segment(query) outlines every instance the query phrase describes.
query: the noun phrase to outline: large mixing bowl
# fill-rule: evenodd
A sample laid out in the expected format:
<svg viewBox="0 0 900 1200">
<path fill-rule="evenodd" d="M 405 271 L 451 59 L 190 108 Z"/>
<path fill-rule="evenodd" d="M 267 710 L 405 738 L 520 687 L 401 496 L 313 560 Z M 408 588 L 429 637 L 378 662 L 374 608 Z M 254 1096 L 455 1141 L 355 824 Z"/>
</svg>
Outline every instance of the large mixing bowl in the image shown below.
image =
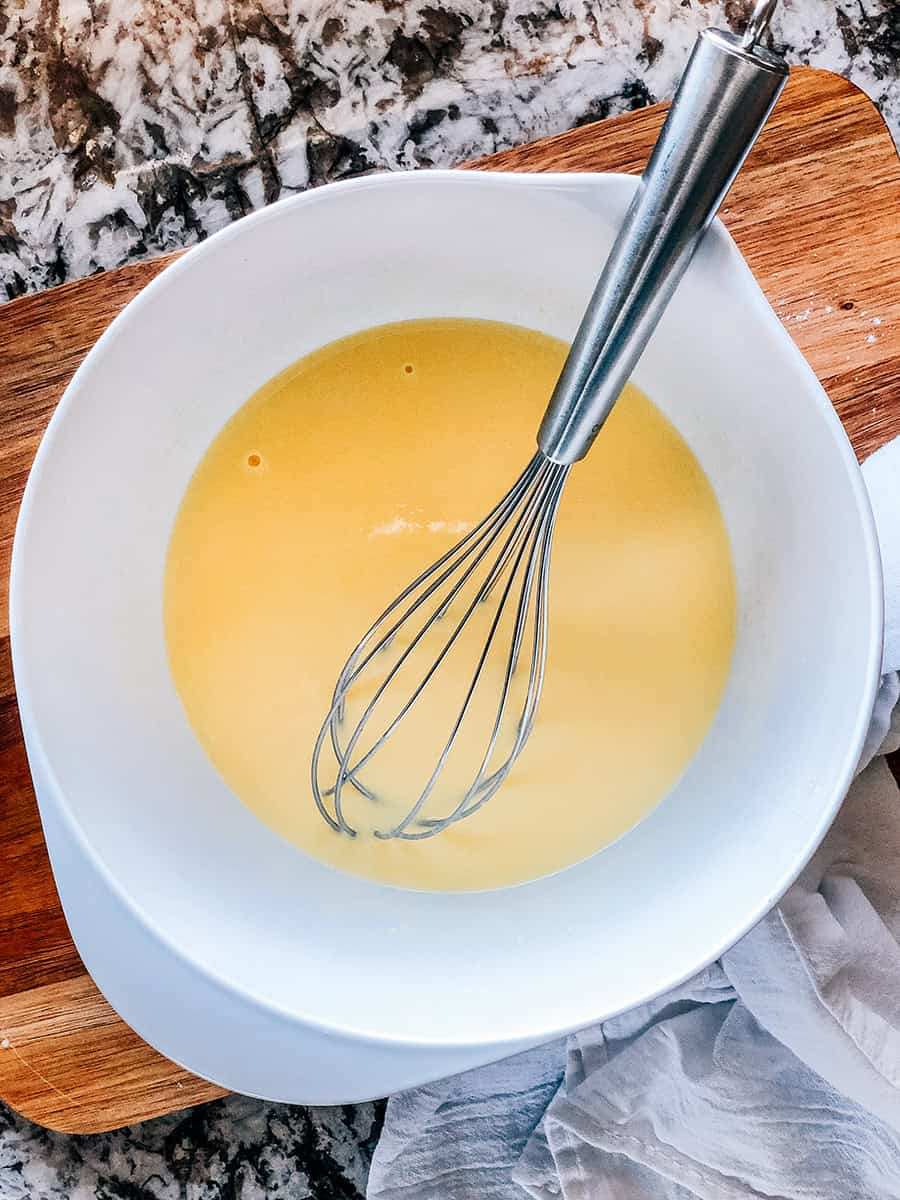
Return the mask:
<svg viewBox="0 0 900 1200">
<path fill-rule="evenodd" d="M 635 377 L 683 433 L 716 488 L 732 541 L 739 595 L 738 632 L 732 672 L 715 724 L 678 786 L 640 825 L 613 846 L 571 869 L 526 885 L 478 894 L 419 894 L 345 876 L 305 856 L 259 823 L 221 781 L 191 733 L 169 675 L 161 620 L 164 558 L 176 509 L 197 462 L 220 427 L 259 385 L 313 347 L 367 326 L 406 318 L 451 315 L 500 319 L 571 338 L 635 182 L 618 176 L 519 176 L 431 172 L 340 183 L 273 206 L 198 246 L 147 288 L 112 325 L 75 374 L 41 447 L 23 504 L 14 551 L 11 618 L 15 674 L 27 746 L 56 879 L 74 939 L 93 978 L 124 1019 L 165 1055 L 226 1087 L 288 1101 L 337 1102 L 373 1096 L 498 1057 L 644 1002 L 714 959 L 760 918 L 796 876 L 832 820 L 854 770 L 870 713 L 881 659 L 881 584 L 873 524 L 854 455 L 825 394 L 771 311 L 724 228 L 713 228 Z M 653 680 L 647 679 L 646 753 L 654 752 Z M 298 761 L 298 803 L 307 803 L 303 754 Z M 547 795 L 547 821 L 558 819 L 560 800 Z"/>
</svg>

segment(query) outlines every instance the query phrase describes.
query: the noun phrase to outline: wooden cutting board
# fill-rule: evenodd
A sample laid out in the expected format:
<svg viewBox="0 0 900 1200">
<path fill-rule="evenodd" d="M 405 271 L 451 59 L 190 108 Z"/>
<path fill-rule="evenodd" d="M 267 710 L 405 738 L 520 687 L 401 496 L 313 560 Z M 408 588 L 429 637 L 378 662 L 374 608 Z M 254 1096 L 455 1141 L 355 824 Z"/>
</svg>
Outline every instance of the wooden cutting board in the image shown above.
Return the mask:
<svg viewBox="0 0 900 1200">
<path fill-rule="evenodd" d="M 21 739 L 11 672 L 7 604 L 9 558 L 17 509 L 33 456 L 50 415 L 75 368 L 114 315 L 173 258 L 166 256 L 18 300 L 0 309 L 0 1097 L 37 1122 L 66 1132 L 93 1132 L 117 1127 L 222 1095 L 222 1091 L 173 1065 L 140 1040 L 111 1010 L 88 977 L 69 936 L 53 883 Z M 847 81 L 826 73 L 799 68 L 726 203 L 722 215 L 774 307 L 828 391 L 861 459 L 900 432 L 900 166 L 889 133 L 873 105 Z M 641 171 L 665 113 L 657 106 L 495 156 L 473 166 L 525 171 Z"/>
</svg>

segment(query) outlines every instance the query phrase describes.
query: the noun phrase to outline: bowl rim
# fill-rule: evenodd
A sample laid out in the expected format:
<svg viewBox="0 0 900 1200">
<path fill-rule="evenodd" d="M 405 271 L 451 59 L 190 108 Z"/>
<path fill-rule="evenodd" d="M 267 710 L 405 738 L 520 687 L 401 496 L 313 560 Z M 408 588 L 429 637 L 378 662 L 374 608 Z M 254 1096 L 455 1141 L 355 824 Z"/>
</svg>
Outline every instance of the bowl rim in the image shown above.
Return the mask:
<svg viewBox="0 0 900 1200">
<path fill-rule="evenodd" d="M 853 729 L 848 731 L 840 766 L 821 806 L 820 815 L 795 862 L 742 919 L 699 960 L 659 982 L 652 992 L 612 1011 L 597 1014 L 586 997 L 578 1014 L 561 1026 L 536 1023 L 474 1040 L 470 1037 L 411 1037 L 331 1020 L 303 1010 L 302 995 L 292 1007 L 250 988 L 188 952 L 130 895 L 126 882 L 98 855 L 66 797 L 45 747 L 31 702 L 37 674 L 23 655 L 24 569 L 22 565 L 32 512 L 58 435 L 92 369 L 126 322 L 134 320 L 149 302 L 229 241 L 245 238 L 265 222 L 282 218 L 287 211 L 329 202 L 334 195 L 389 187 L 528 188 L 534 190 L 598 189 L 610 184 L 638 187 L 638 177 L 621 173 L 559 172 L 538 173 L 432 169 L 415 172 L 382 172 L 329 184 L 278 201 L 227 226 L 183 252 L 123 307 L 84 357 L 63 392 L 38 447 L 18 513 L 11 557 L 9 600 L 10 639 L 14 679 L 29 755 L 39 757 L 42 776 L 66 828 L 84 858 L 128 913 L 164 949 L 207 980 L 256 1008 L 293 1024 L 299 1022 L 319 1032 L 355 1041 L 427 1049 L 535 1045 L 627 1011 L 676 987 L 710 965 L 745 935 L 775 906 L 809 862 L 835 818 L 857 770 L 880 680 L 883 648 L 883 583 L 881 558 L 873 512 L 858 461 L 841 422 L 821 384 L 775 313 L 729 232 L 717 217 L 709 233 L 728 256 L 728 269 L 741 273 L 747 301 L 765 316 L 773 335 L 812 385 L 821 419 L 827 423 L 847 476 L 863 538 L 869 596 L 865 681 Z"/>
</svg>

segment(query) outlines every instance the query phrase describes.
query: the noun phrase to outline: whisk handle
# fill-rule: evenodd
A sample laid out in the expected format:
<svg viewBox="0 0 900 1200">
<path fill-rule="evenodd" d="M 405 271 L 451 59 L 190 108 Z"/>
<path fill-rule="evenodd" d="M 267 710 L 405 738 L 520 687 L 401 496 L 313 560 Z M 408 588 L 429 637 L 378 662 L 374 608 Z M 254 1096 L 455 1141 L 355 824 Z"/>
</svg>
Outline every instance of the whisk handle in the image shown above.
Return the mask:
<svg viewBox="0 0 900 1200">
<path fill-rule="evenodd" d="M 556 463 L 571 464 L 585 456 L 619 396 L 699 244 L 789 77 L 786 61 L 759 45 L 776 0 L 759 0 L 744 37 L 709 29 L 700 34 L 663 128 L 596 287 L 537 434 L 540 451 Z"/>
</svg>

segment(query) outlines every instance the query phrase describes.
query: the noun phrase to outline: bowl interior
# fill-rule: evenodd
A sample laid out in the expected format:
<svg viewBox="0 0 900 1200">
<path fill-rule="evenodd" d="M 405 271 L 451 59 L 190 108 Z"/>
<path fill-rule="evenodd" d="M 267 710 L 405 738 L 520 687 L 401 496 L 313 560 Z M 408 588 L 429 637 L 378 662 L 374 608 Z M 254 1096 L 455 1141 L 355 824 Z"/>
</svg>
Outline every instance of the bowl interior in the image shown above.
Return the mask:
<svg viewBox="0 0 900 1200">
<path fill-rule="evenodd" d="M 187 726 L 167 669 L 162 624 L 162 574 L 170 526 L 191 473 L 220 426 L 260 384 L 311 348 L 372 324 L 414 317 L 456 315 L 504 319 L 570 339 L 635 183 L 623 177 L 509 177 L 437 172 L 340 184 L 275 206 L 219 235 L 167 271 L 114 323 L 80 370 L 52 423 L 30 483 L 17 538 L 13 607 L 16 674 L 31 751 L 53 771 L 61 803 L 92 855 L 151 928 L 193 962 L 266 1003 L 327 1027 L 422 1043 L 484 1043 L 550 1035 L 640 1003 L 715 957 L 767 910 L 810 854 L 837 808 L 859 752 L 878 669 L 878 578 L 871 522 L 852 452 L 823 392 L 775 318 L 723 228 L 715 227 L 674 300 L 635 377 L 684 434 L 716 487 L 732 540 L 739 594 L 739 629 L 730 683 L 712 731 L 678 786 L 642 824 L 608 850 L 558 875 L 516 888 L 481 894 L 418 894 L 346 877 L 306 857 L 258 823 L 220 781 Z M 652 754 L 655 715 L 649 679 L 645 739 Z"/>
</svg>

